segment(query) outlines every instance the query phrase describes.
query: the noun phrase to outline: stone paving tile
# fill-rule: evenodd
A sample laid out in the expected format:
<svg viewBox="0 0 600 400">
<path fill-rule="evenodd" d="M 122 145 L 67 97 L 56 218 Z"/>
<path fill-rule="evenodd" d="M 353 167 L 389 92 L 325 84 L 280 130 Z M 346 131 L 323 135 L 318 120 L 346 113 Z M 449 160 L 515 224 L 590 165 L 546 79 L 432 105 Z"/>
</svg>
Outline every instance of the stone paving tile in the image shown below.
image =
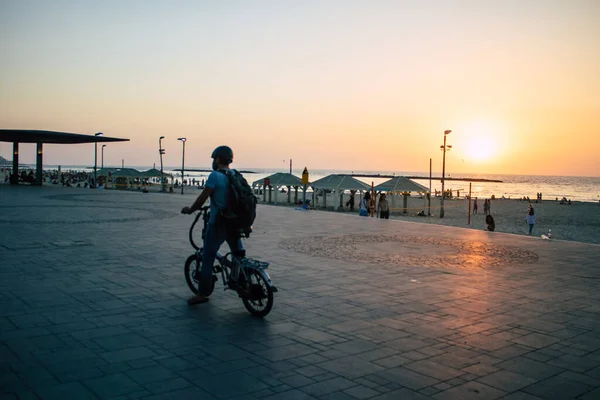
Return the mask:
<svg viewBox="0 0 600 400">
<path fill-rule="evenodd" d="M 563 399 L 576 398 L 581 395 L 591 391 L 593 388 L 580 382 L 572 381 L 568 379 L 560 377 L 553 377 L 533 384 L 523 389 L 524 392 L 546 399 Z"/>
<path fill-rule="evenodd" d="M 12 233 L 1 238 L 0 258 L 0 398 L 38 398 L 60 396 L 66 391 L 105 399 L 155 399 L 352 398 L 493 398 L 506 395 L 508 399 L 556 398 L 562 385 L 565 395 L 596 399 L 600 385 L 600 307 L 598 246 L 502 234 L 491 236 L 481 232 L 398 221 L 367 220 L 344 214 L 320 212 L 299 213 L 287 208 L 260 205 L 255 234 L 245 242 L 248 252 L 271 262 L 271 275 L 279 289 L 271 315 L 261 320 L 249 317 L 235 293 L 216 291 L 209 304 L 190 308 L 184 302 L 190 294 L 183 280 L 182 263 L 191 252 L 187 239 L 190 217 L 180 215 L 177 210 L 193 201 L 195 195 L 177 196 L 110 191 L 100 192 L 0 185 L 1 211 L 11 209 L 0 221 L 0 230 Z M 503 256 L 529 250 L 538 261 L 514 263 L 508 258 L 499 266 L 464 266 L 435 260 L 440 242 L 462 241 L 469 244 L 462 251 L 495 246 Z M 337 244 L 318 256 L 295 245 L 316 237 L 316 247 L 339 235 L 353 242 L 355 237 L 340 232 L 361 232 L 361 237 L 380 237 L 389 250 L 339 248 Z M 402 255 L 405 248 L 420 258 L 415 265 L 390 261 L 387 251 Z M 385 242 L 395 234 L 412 242 Z M 484 262 L 492 257 L 482 253 L 476 256 Z M 125 248 L 122 243 L 142 244 Z"/>
<path fill-rule="evenodd" d="M 264 397 L 264 400 L 312 400 L 316 398 L 313 396 L 296 389 L 292 389 L 284 392 L 279 393 L 269 396 Z"/>
<path fill-rule="evenodd" d="M 597 388 L 579 397 L 580 400 L 594 400 L 600 398 L 600 388 Z"/>
<path fill-rule="evenodd" d="M 63 400 L 67 398 L 74 398 L 88 400 L 95 400 L 99 398 L 88 389 L 78 382 L 73 382 L 53 386 L 48 388 L 36 388 L 35 391 L 40 398 L 44 400 Z"/>
<path fill-rule="evenodd" d="M 405 364 L 404 367 L 420 373 L 431 377 L 440 381 L 447 381 L 460 376 L 464 374 L 464 372 L 455 369 L 435 362 L 430 360 L 421 360 L 409 364 Z"/>
<path fill-rule="evenodd" d="M 584 357 L 578 357 L 567 354 L 551 359 L 548 363 L 571 371 L 578 372 L 584 372 L 592 369 L 597 366 L 597 361 Z"/>
<path fill-rule="evenodd" d="M 507 393 L 505 392 L 477 382 L 468 382 L 463 384 L 441 392 L 433 396 L 434 399 L 444 400 L 461 399 L 469 400 L 474 399 L 487 399 L 491 400 L 501 398 Z"/>
<path fill-rule="evenodd" d="M 368 399 L 378 395 L 380 393 L 366 386 L 359 385 L 343 391 L 346 394 L 356 399 Z"/>
<path fill-rule="evenodd" d="M 102 377 L 83 381 L 81 382 L 100 398 L 107 398 L 113 396 L 123 395 L 139 391 L 142 387 L 123 373 L 115 373 L 117 374 L 106 375 Z"/>
<path fill-rule="evenodd" d="M 487 385 L 504 391 L 508 393 L 516 391 L 537 382 L 537 380 L 526 376 L 508 371 L 502 370 L 503 371 L 498 371 L 477 379 L 477 382 L 483 383 Z"/>
<path fill-rule="evenodd" d="M 323 369 L 334 373 L 338 375 L 349 379 L 353 379 L 372 374 L 376 372 L 384 370 L 384 368 L 374 363 L 366 361 L 354 356 L 349 356 L 334 360 L 329 361 L 322 363 L 316 365 Z"/>
<path fill-rule="evenodd" d="M 509 394 L 501 399 L 503 400 L 539 400 L 542 398 L 535 396 L 531 395 L 521 391 L 520 391 Z"/>
<path fill-rule="evenodd" d="M 527 376 L 538 380 L 548 378 L 564 371 L 564 369 L 554 366 L 525 358 L 526 357 L 517 357 L 512 359 L 495 365 L 496 367 Z"/>
<path fill-rule="evenodd" d="M 177 389 L 172 391 L 144 397 L 144 400 L 196 400 L 200 399 L 205 400 L 215 400 L 218 398 L 209 394 L 201 389 L 197 387 L 187 387 L 185 388 Z"/>
<path fill-rule="evenodd" d="M 403 367 L 398 367 L 396 368 L 388 369 L 378 373 L 374 374 L 374 376 L 381 377 L 392 382 L 398 382 L 410 389 L 415 390 L 419 390 L 429 386 L 433 386 L 441 381 Z M 368 379 L 373 379 L 373 376 L 367 376 Z"/>
<path fill-rule="evenodd" d="M 358 385 L 352 381 L 341 377 L 337 377 L 320 382 L 308 385 L 299 389 L 309 395 L 316 397 L 319 397 L 335 392 L 344 390 Z"/>
<path fill-rule="evenodd" d="M 421 400 L 430 399 L 430 397 L 426 396 L 405 388 L 400 389 L 396 390 L 371 398 L 373 400 L 394 400 L 398 399 L 409 400 Z"/>
</svg>

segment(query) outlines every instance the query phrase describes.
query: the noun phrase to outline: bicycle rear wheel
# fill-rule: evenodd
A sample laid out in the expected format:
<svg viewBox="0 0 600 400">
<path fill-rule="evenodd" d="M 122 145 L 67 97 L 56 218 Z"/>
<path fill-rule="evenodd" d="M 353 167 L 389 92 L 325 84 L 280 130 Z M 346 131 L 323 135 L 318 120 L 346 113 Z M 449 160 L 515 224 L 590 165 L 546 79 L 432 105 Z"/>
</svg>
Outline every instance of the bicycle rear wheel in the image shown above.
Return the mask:
<svg viewBox="0 0 600 400">
<path fill-rule="evenodd" d="M 264 317 L 271 311 L 274 301 L 272 288 L 267 283 L 263 276 L 256 270 L 250 270 L 246 276 L 246 282 L 241 290 L 243 292 L 242 299 L 245 307 L 253 316 L 260 317 Z"/>
</svg>

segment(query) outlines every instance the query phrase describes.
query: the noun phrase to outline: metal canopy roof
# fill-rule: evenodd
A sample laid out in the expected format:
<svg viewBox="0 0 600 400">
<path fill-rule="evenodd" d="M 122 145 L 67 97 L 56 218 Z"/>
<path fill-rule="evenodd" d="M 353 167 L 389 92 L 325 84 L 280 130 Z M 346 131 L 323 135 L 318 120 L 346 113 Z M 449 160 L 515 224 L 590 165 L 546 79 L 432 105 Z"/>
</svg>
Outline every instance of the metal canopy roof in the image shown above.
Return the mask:
<svg viewBox="0 0 600 400">
<path fill-rule="evenodd" d="M 117 138 L 102 136 L 89 135 L 61 132 L 38 130 L 24 130 L 0 129 L 0 141 L 5 142 L 34 143 L 70 144 L 90 143 L 99 142 L 106 142 L 129 141 L 129 139 Z"/>
<path fill-rule="evenodd" d="M 421 192 L 426 193 L 430 190 L 428 188 L 413 181 L 405 177 L 395 177 L 391 179 L 378 185 L 373 188 L 377 191 L 383 191 L 399 193 L 406 192 Z"/>
<path fill-rule="evenodd" d="M 275 187 L 284 186 L 303 186 L 301 179 L 296 176 L 292 174 L 286 173 L 276 173 L 267 177 L 253 182 L 252 186 L 262 186 L 264 183 L 264 179 L 269 178 L 270 180 L 270 185 Z"/>
<path fill-rule="evenodd" d="M 369 190 L 370 186 L 360 181 L 349 175 L 337 174 L 333 174 L 325 177 L 310 184 L 314 188 L 319 189 L 342 190 Z"/>
</svg>

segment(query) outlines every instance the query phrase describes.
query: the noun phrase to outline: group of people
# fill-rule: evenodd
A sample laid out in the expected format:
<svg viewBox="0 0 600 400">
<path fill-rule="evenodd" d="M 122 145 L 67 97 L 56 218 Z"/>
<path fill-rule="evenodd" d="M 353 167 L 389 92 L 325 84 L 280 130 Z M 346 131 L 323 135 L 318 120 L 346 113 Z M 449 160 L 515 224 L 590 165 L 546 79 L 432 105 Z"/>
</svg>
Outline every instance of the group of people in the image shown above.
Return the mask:
<svg viewBox="0 0 600 400">
<path fill-rule="evenodd" d="M 42 170 L 42 182 L 44 183 L 48 182 L 56 185 L 60 184 L 63 186 L 71 186 L 81 182 L 86 182 L 93 186 L 93 174 L 81 171 L 64 171 L 62 172 L 58 170 Z M 4 170 L 4 181 L 7 182 L 13 179 L 17 179 L 21 182 L 28 183 L 35 183 L 36 179 L 35 171 L 32 169 L 21 169 L 17 176 L 10 173 L 8 168 Z"/>
<path fill-rule="evenodd" d="M 570 205 L 572 204 L 571 200 L 566 198 L 566 197 L 563 196 L 562 199 L 561 199 L 559 204 L 562 205 Z M 555 199 L 558 201 L 558 198 Z"/>
<path fill-rule="evenodd" d="M 193 178 L 191 179 L 183 179 L 183 186 L 195 186 L 199 189 L 204 188 L 205 183 L 205 179 L 200 180 L 200 179 Z M 175 179 L 174 184 L 174 188 L 179 188 L 181 185 L 179 179 Z"/>
<path fill-rule="evenodd" d="M 491 199 L 485 199 L 484 202 L 484 215 L 490 215 L 491 217 Z M 479 198 L 475 197 L 473 203 L 473 211 L 472 209 L 473 214 L 477 214 L 478 212 L 478 199 Z"/>
<path fill-rule="evenodd" d="M 361 203 L 359 211 L 359 216 L 369 216 L 372 209 L 378 218 L 385 219 L 389 219 L 390 209 L 386 194 L 385 193 L 379 194 L 379 200 L 374 199 L 372 200 L 371 194 L 368 190 L 361 199 Z M 352 207 L 354 204 L 354 195 L 351 195 Z"/>
<path fill-rule="evenodd" d="M 493 217 L 491 214 L 491 199 L 485 199 L 483 204 L 484 210 L 484 215 L 486 215 L 485 221 L 486 225 L 486 231 L 495 231 L 495 222 Z M 472 210 L 473 214 L 478 214 L 478 199 L 476 196 L 473 200 L 473 208 Z M 495 198 L 494 196 L 491 198 Z"/>
</svg>

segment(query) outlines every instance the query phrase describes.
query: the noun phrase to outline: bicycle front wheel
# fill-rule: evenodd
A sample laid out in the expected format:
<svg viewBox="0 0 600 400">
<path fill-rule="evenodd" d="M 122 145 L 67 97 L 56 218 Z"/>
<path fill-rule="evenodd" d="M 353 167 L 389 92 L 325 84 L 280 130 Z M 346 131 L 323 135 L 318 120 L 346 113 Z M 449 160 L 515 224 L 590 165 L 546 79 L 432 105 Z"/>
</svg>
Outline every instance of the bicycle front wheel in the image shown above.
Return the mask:
<svg viewBox="0 0 600 400">
<path fill-rule="evenodd" d="M 195 278 L 197 274 L 199 279 L 199 275 L 201 266 L 201 258 L 194 255 L 189 256 L 185 263 L 185 276 L 186 282 L 189 288 L 194 294 L 198 294 L 198 285 Z"/>
<path fill-rule="evenodd" d="M 186 261 L 185 266 L 185 276 L 186 282 L 191 291 L 196 295 L 199 291 L 200 278 L 201 264 L 202 262 L 201 257 L 194 254 L 189 257 Z M 210 287 L 209 292 L 206 296 L 210 296 L 214 290 L 215 284 L 218 279 L 213 270 L 213 273 Z"/>
<path fill-rule="evenodd" d="M 253 316 L 260 317 L 266 316 L 271 310 L 274 302 L 273 291 L 264 278 L 257 270 L 250 270 L 246 276 L 246 282 L 244 285 L 242 299 L 245 307 Z"/>
</svg>

